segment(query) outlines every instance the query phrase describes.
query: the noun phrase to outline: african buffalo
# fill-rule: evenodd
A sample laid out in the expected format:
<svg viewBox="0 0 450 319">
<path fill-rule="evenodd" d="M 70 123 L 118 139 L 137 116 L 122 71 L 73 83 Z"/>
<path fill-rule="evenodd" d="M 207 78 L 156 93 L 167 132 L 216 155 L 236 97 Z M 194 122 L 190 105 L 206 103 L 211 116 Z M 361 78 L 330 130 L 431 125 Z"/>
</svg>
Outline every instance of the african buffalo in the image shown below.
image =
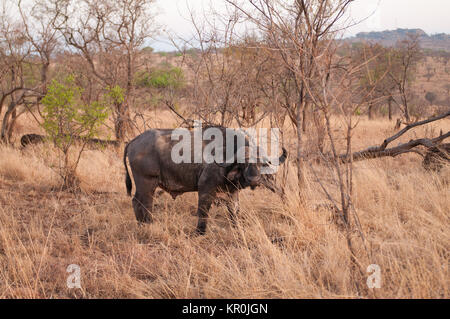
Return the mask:
<svg viewBox="0 0 450 319">
<path fill-rule="evenodd" d="M 172 152 L 178 141 L 172 139 L 173 130 L 167 129 L 147 130 L 126 145 L 124 153 L 124 163 L 126 171 L 126 184 L 128 195 L 131 196 L 132 184 L 127 165 L 126 158 L 128 157 L 136 188 L 136 193 L 132 200 L 133 208 L 138 222 L 148 223 L 152 222 L 151 211 L 155 189 L 159 187 L 171 194 L 174 199 L 185 192 L 198 192 L 198 206 L 197 213 L 199 218 L 196 231 L 200 234 L 204 234 L 206 230 L 208 212 L 215 198 L 217 193 L 225 193 L 229 195 L 226 204 L 232 223 L 239 208 L 239 190 L 248 187 L 254 188 L 260 185 L 265 186 L 274 191 L 275 187 L 272 175 L 261 174 L 261 169 L 273 165 L 266 157 L 264 163 L 249 161 L 247 156 L 244 161 L 237 159 L 237 145 L 232 150 L 234 157 L 222 163 L 204 161 L 194 163 L 194 161 L 177 163 L 174 162 Z M 287 152 L 283 147 L 283 153 L 278 159 L 279 164 L 284 163 L 287 157 Z M 194 141 L 194 134 L 189 130 L 189 142 Z M 225 134 L 228 129 L 221 127 L 214 127 Z M 249 145 L 248 140 L 245 136 L 245 150 Z M 206 146 L 207 142 L 201 140 L 201 145 Z M 192 145 L 192 159 L 194 155 L 195 149 Z M 236 136 L 241 135 L 235 129 Z M 226 145 L 222 145 L 224 150 Z"/>
</svg>

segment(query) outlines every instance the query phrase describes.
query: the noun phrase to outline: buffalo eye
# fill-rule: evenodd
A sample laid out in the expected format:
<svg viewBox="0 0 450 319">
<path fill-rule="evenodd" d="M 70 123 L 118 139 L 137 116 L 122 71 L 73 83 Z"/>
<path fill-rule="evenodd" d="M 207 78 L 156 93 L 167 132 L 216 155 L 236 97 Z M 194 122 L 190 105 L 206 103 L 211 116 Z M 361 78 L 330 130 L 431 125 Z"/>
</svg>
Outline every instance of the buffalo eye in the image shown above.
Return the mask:
<svg viewBox="0 0 450 319">
<path fill-rule="evenodd" d="M 241 171 L 238 165 L 234 166 L 233 167 L 229 172 L 228 172 L 226 176 L 229 181 L 235 181 L 241 177 Z"/>
</svg>

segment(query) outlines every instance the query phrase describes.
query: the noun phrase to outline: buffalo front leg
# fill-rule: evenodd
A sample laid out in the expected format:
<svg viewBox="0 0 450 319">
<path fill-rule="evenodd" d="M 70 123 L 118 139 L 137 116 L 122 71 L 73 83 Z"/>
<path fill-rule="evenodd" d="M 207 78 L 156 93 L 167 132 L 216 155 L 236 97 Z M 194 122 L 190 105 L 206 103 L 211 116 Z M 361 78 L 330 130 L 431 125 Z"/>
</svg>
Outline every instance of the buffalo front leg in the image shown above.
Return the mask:
<svg viewBox="0 0 450 319">
<path fill-rule="evenodd" d="M 137 221 L 141 223 L 152 223 L 152 218 L 151 214 L 153 203 L 153 198 L 155 190 L 157 186 L 157 181 L 150 180 L 146 179 L 139 179 L 135 181 L 136 185 L 136 193 L 132 201 L 135 214 Z"/>
<path fill-rule="evenodd" d="M 229 194 L 229 197 L 226 202 L 226 205 L 228 212 L 230 220 L 233 226 L 236 226 L 236 215 L 238 214 L 239 210 L 239 191 L 237 190 Z"/>
<path fill-rule="evenodd" d="M 212 204 L 214 197 L 215 194 L 208 193 L 202 194 L 201 195 L 199 191 L 198 210 L 197 209 L 198 218 L 198 222 L 196 232 L 201 235 L 204 235 L 206 231 L 208 215 L 209 210 Z"/>
</svg>

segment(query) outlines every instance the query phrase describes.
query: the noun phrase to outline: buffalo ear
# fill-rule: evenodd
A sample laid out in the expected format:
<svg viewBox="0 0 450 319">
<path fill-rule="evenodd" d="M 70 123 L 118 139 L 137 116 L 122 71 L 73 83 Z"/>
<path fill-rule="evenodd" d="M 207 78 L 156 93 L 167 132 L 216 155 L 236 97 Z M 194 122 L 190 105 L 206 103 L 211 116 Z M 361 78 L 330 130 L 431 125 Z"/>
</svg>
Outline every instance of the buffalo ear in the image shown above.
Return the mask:
<svg viewBox="0 0 450 319">
<path fill-rule="evenodd" d="M 241 172 L 239 168 L 240 167 L 236 165 L 228 172 L 226 176 L 229 181 L 235 181 L 240 178 L 241 174 Z"/>
</svg>

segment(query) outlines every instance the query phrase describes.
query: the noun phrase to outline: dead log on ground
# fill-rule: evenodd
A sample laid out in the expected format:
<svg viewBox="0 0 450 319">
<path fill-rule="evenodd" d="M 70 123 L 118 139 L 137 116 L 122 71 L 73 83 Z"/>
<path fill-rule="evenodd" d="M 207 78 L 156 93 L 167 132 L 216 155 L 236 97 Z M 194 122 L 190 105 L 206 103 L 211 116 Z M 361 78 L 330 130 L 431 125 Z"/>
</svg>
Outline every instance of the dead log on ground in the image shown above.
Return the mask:
<svg viewBox="0 0 450 319">
<path fill-rule="evenodd" d="M 342 163 L 346 163 L 350 161 L 358 161 L 386 157 L 395 157 L 399 155 L 414 152 L 426 158 L 426 155 L 415 148 L 421 145 L 427 149 L 427 154 L 431 152 L 429 158 L 437 154 L 440 159 L 449 161 L 448 150 L 445 152 L 442 151 L 446 148 L 442 148 L 441 143 L 446 139 L 450 137 L 450 131 L 435 138 L 424 138 L 412 140 L 406 143 L 401 144 L 395 147 L 388 148 L 389 144 L 398 139 L 411 129 L 443 119 L 450 116 L 450 111 L 445 112 L 447 113 L 418 122 L 410 124 L 396 134 L 384 140 L 384 142 L 379 146 L 371 147 L 365 150 L 353 153 L 352 155 L 346 154 L 339 155 L 339 158 Z"/>
<path fill-rule="evenodd" d="M 112 146 L 116 147 L 120 145 L 120 141 L 110 140 L 105 140 L 94 138 L 88 138 L 76 136 L 71 137 L 76 141 L 82 143 L 86 142 L 86 146 L 94 149 L 103 147 Z M 36 134 L 26 134 L 21 137 L 21 144 L 24 148 L 30 145 L 34 145 L 38 144 L 43 143 L 47 140 L 47 136 Z"/>
</svg>

